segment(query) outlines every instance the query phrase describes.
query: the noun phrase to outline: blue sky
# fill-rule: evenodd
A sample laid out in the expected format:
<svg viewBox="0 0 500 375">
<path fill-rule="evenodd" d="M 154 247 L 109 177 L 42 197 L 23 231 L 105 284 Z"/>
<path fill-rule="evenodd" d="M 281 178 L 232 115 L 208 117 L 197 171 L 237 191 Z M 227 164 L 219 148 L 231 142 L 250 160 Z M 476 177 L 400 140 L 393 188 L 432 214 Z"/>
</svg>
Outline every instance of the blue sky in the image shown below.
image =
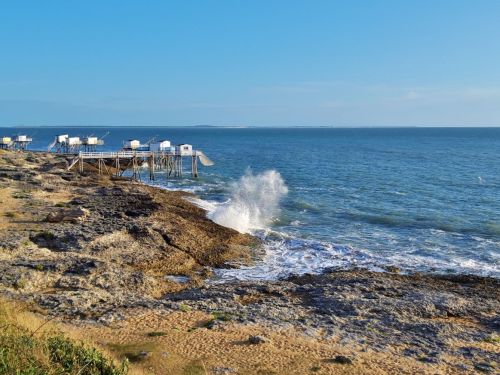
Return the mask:
<svg viewBox="0 0 500 375">
<path fill-rule="evenodd" d="M 0 126 L 19 125 L 161 125 L 342 126 L 500 126 L 500 1 L 422 0 L 283 1 L 273 0 L 92 1 L 60 0 L 29 1 L 18 0 L 0 3 Z"/>
</svg>

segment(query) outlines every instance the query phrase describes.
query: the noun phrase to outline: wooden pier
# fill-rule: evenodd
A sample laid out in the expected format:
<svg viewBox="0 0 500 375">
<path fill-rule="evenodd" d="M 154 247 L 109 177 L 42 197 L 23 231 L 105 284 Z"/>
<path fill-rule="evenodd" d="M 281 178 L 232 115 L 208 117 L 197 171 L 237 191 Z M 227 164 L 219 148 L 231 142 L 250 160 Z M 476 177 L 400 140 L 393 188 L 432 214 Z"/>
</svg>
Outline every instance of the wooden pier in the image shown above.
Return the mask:
<svg viewBox="0 0 500 375">
<path fill-rule="evenodd" d="M 191 164 L 191 175 L 194 179 L 198 177 L 198 157 L 203 154 L 198 151 L 192 151 L 189 155 L 185 153 L 158 152 L 146 151 L 119 151 L 117 152 L 79 152 L 69 165 L 68 170 L 72 169 L 77 165 L 80 172 L 84 172 L 86 163 L 93 164 L 99 174 L 104 175 L 108 175 L 123 176 L 127 171 L 131 171 L 131 178 L 134 180 L 141 180 L 141 174 L 147 170 L 149 176 L 149 180 L 155 180 L 155 174 L 160 171 L 164 171 L 167 177 L 183 177 L 183 158 L 190 158 Z"/>
</svg>

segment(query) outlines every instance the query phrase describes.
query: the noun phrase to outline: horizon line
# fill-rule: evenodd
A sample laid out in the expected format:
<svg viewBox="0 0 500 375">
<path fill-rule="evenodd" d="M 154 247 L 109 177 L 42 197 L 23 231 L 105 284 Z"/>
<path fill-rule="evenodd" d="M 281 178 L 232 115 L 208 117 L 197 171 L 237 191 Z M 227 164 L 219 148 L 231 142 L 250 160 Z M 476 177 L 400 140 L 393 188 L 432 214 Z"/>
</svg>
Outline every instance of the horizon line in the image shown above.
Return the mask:
<svg viewBox="0 0 500 375">
<path fill-rule="evenodd" d="M 500 128 L 500 125 L 349 125 L 282 125 L 208 125 L 210 124 L 202 125 L 110 125 L 78 124 L 68 124 L 66 125 L 0 125 L 0 129 L 3 128 L 63 128 L 67 127 L 72 128 L 81 128 L 85 127 L 90 128 L 103 128 L 107 127 L 116 128 L 135 128 L 139 127 L 156 128 L 222 128 L 231 129 L 260 128 L 309 128 L 350 129 L 372 129 L 376 128 L 385 129 L 390 128 L 399 129 L 422 128 L 475 128 L 479 129 L 483 128 Z"/>
</svg>

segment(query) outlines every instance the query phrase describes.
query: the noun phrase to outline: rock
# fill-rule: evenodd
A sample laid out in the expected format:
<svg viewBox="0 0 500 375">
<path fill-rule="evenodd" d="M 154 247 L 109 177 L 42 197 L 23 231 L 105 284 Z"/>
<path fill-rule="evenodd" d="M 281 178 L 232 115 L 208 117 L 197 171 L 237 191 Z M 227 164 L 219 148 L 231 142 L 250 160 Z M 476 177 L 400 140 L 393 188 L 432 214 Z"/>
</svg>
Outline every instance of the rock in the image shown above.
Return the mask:
<svg viewBox="0 0 500 375">
<path fill-rule="evenodd" d="M 145 351 L 141 351 L 138 355 L 139 358 L 144 359 L 151 357 L 152 353 L 152 352 Z"/>
<path fill-rule="evenodd" d="M 435 364 L 439 363 L 439 359 L 437 358 L 426 356 L 424 356 L 417 359 L 420 361 L 426 363 L 431 363 Z"/>
<path fill-rule="evenodd" d="M 226 367 L 213 367 L 212 370 L 213 373 L 217 375 L 223 375 L 236 374 L 237 372 L 237 370 L 232 368 Z"/>
<path fill-rule="evenodd" d="M 353 364 L 353 360 L 351 358 L 341 355 L 337 355 L 336 357 L 332 359 L 333 364 L 334 363 L 341 364 L 345 364 L 349 365 Z"/>
<path fill-rule="evenodd" d="M 101 263 L 91 259 L 88 260 L 86 259 L 79 259 L 70 266 L 66 271 L 67 274 L 86 275 L 90 275 L 100 264 Z"/>
<path fill-rule="evenodd" d="M 269 342 L 269 339 L 266 338 L 262 336 L 257 335 L 253 335 L 248 338 L 248 342 L 253 345 L 257 345 L 262 344 Z"/>
<path fill-rule="evenodd" d="M 478 363 L 474 364 L 474 368 L 479 371 L 485 373 L 493 373 L 495 369 L 494 366 L 484 362 L 480 362 L 482 363 Z"/>
<path fill-rule="evenodd" d="M 84 220 L 90 213 L 88 209 L 77 207 L 79 208 L 75 208 L 64 210 L 60 210 L 57 212 L 53 212 L 49 213 L 45 219 L 45 221 L 51 223 L 70 222 L 75 223 Z"/>
<path fill-rule="evenodd" d="M 389 273 L 394 273 L 398 274 L 402 271 L 401 270 L 400 268 L 396 266 L 390 265 L 385 267 L 386 271 L 391 272 Z"/>
</svg>

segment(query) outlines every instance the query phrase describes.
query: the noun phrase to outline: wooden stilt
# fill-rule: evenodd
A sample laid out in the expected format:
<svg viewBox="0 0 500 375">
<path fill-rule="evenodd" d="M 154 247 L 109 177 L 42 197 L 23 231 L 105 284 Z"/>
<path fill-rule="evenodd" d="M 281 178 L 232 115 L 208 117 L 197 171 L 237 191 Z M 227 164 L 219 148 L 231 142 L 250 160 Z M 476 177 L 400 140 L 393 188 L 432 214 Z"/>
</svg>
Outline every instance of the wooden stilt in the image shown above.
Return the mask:
<svg viewBox="0 0 500 375">
<path fill-rule="evenodd" d="M 86 160 L 90 160 L 96 167 L 96 172 L 100 175 L 104 175 L 102 174 L 121 176 L 125 173 L 131 172 L 131 179 L 141 181 L 141 171 L 143 163 L 148 162 L 149 180 L 156 180 L 156 171 L 165 171 L 165 176 L 179 178 L 183 177 L 183 164 L 184 158 L 182 155 L 174 153 L 160 153 L 136 151 L 136 152 L 120 152 L 116 153 L 112 152 L 93 153 L 89 152 L 81 152 L 78 157 L 74 159 L 73 166 L 77 163 L 81 174 L 84 170 L 84 164 Z M 196 179 L 199 176 L 198 169 L 198 157 L 195 152 L 190 156 L 191 160 L 191 176 Z M 114 166 L 115 170 L 111 170 Z"/>
</svg>

